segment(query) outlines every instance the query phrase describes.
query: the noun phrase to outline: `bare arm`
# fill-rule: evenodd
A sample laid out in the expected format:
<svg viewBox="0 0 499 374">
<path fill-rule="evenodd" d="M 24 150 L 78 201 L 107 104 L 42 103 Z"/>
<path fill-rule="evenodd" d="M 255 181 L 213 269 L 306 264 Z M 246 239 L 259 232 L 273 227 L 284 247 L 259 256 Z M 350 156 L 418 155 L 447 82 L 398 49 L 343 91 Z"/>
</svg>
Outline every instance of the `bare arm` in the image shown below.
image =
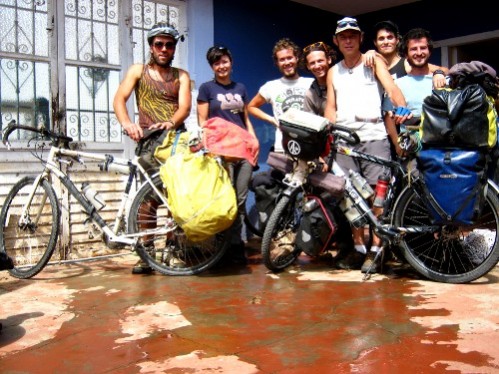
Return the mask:
<svg viewBox="0 0 499 374">
<path fill-rule="evenodd" d="M 245 105 L 244 110 L 244 121 L 248 132 L 257 140 L 257 141 L 259 145 L 258 137 L 257 137 L 253 126 L 249 116 L 248 107 L 249 106 Z M 259 149 L 258 148 L 258 152 L 255 157 L 256 162 L 258 162 L 259 153 Z"/>
<path fill-rule="evenodd" d="M 204 123 L 208 120 L 209 110 L 209 102 L 199 101 L 197 103 L 197 107 L 198 125 L 202 127 Z"/>
<path fill-rule="evenodd" d="M 398 134 L 395 122 L 393 118 L 388 113 L 384 115 L 384 120 L 386 131 L 391 142 L 395 148 L 396 152 L 399 156 L 403 156 L 405 154 L 404 153 L 398 142 Z"/>
<path fill-rule="evenodd" d="M 333 68 L 329 68 L 327 76 L 327 97 L 324 116 L 326 118 L 331 122 L 334 123 L 336 122 L 336 112 L 337 110 L 335 96 L 333 81 Z"/>
<path fill-rule="evenodd" d="M 265 99 L 261 94 L 257 93 L 253 98 L 248 105 L 248 112 L 254 117 L 267 122 L 271 124 L 277 128 L 279 127 L 277 120 L 272 116 L 260 109 L 261 106 L 267 103 Z"/>
<path fill-rule="evenodd" d="M 257 137 L 255 131 L 249 116 L 248 106 L 246 105 L 245 104 L 244 111 L 244 122 L 246 126 L 248 132 L 254 136 L 256 139 Z"/>
<path fill-rule="evenodd" d="M 449 73 L 449 69 L 444 67 L 438 66 L 433 64 L 429 64 L 429 69 L 432 74 L 437 70 L 440 70 L 444 72 L 444 74 L 439 74 L 433 75 L 433 87 L 436 88 L 444 88 L 446 85 L 446 77 Z"/>
<path fill-rule="evenodd" d="M 131 66 L 127 72 L 116 93 L 114 98 L 113 105 L 116 116 L 119 122 L 130 138 L 137 142 L 143 135 L 143 131 L 139 125 L 131 121 L 126 107 L 126 103 L 134 90 L 137 83 L 140 79 L 143 69 L 143 64 L 136 64 Z"/>
<path fill-rule="evenodd" d="M 374 68 L 375 62 L 374 62 L 376 57 L 378 57 L 382 59 L 387 65 L 388 67 L 388 63 L 384 57 L 384 56 L 375 50 L 369 50 L 362 55 L 362 60 L 365 66 L 372 68 Z"/>
<path fill-rule="evenodd" d="M 390 74 L 387 67 L 386 63 L 380 58 L 376 56 L 375 69 L 376 77 L 381 83 L 385 91 L 396 108 L 397 107 L 406 107 L 407 105 L 406 101 L 400 89 L 394 82 L 393 78 Z M 405 122 L 408 118 L 412 117 L 412 114 L 406 115 L 398 115 L 396 111 L 395 116 L 395 123 L 398 124 Z"/>
</svg>

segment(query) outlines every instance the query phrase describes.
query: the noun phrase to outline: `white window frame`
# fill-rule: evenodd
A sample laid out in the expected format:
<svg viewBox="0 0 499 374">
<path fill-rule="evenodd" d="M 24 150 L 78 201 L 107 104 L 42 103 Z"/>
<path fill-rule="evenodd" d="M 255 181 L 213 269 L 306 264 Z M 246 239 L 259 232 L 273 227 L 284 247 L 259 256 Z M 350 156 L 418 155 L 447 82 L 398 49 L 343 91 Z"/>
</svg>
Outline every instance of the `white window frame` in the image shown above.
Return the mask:
<svg viewBox="0 0 499 374">
<path fill-rule="evenodd" d="M 499 39 L 499 30 L 492 31 L 468 35 L 460 37 L 451 38 L 437 41 L 434 44 L 435 48 L 441 48 L 441 58 L 442 66 L 452 66 L 457 63 L 459 63 L 457 53 L 459 45 L 460 46 L 472 43 L 489 40 L 490 39 Z"/>
</svg>

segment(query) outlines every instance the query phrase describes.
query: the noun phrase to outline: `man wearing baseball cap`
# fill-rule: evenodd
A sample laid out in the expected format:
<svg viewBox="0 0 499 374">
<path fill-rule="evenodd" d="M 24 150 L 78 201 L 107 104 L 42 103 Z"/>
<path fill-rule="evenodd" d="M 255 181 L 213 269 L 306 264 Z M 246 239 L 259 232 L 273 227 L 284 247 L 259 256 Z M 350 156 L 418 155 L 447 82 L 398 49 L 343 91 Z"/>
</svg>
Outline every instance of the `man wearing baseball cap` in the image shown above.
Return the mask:
<svg viewBox="0 0 499 374">
<path fill-rule="evenodd" d="M 327 82 L 327 102 L 324 116 L 334 123 L 348 127 L 357 133 L 361 141 L 355 148 L 360 151 L 390 160 L 390 147 L 382 115 L 381 105 L 384 90 L 396 108 L 394 118 L 397 123 L 403 123 L 410 115 L 410 111 L 406 108 L 406 101 L 401 91 L 395 84 L 383 59 L 377 54 L 374 58 L 374 65 L 371 69 L 365 65 L 360 47 L 363 39 L 363 33 L 356 19 L 351 17 L 345 17 L 337 22 L 333 41 L 343 55 L 343 59 L 335 65 L 328 71 Z M 374 262 L 375 255 L 381 251 L 381 239 L 375 236 L 369 254 L 366 248 L 363 228 L 352 228 L 355 246 L 355 250 L 346 254 L 340 253 L 336 263 L 339 268 L 346 269 L 360 269 L 364 272 L 376 272 L 379 267 Z M 361 174 L 371 186 L 375 186 L 379 176 L 386 172 L 381 166 L 361 160 L 357 160 L 337 153 L 336 160 L 341 168 L 346 172 L 350 169 Z M 382 208 L 374 207 L 373 211 L 376 216 L 382 213 Z"/>
</svg>

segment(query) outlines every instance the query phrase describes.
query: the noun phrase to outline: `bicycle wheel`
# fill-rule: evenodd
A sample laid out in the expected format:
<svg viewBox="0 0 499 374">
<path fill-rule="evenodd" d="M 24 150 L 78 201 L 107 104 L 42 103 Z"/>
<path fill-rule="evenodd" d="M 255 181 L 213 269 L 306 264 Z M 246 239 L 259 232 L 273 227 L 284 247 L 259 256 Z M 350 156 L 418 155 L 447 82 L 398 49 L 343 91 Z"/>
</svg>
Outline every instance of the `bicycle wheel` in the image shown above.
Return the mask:
<svg viewBox="0 0 499 374">
<path fill-rule="evenodd" d="M 148 229 L 152 231 L 140 237 L 136 250 L 142 260 L 155 270 L 166 275 L 192 275 L 200 273 L 208 269 L 220 260 L 229 245 L 228 232 L 222 232 L 205 241 L 197 243 L 191 242 L 180 227 L 175 228 L 167 233 L 154 234 L 154 230 L 158 228 L 175 227 L 176 225 L 171 216 L 168 209 L 154 190 L 150 184 L 146 183 L 141 186 L 131 205 L 128 222 L 128 230 L 130 234 L 143 232 Z M 158 173 L 152 178 L 154 185 L 161 191 L 165 191 Z"/>
<path fill-rule="evenodd" d="M 301 215 L 301 210 L 299 206 L 299 200 L 297 194 L 292 197 L 283 195 L 280 199 L 270 217 L 265 228 L 261 244 L 262 258 L 265 265 L 269 270 L 276 271 L 282 270 L 294 262 L 301 252 L 295 245 L 296 232 L 298 228 Z"/>
<path fill-rule="evenodd" d="M 400 244 L 403 255 L 409 264 L 422 275 L 434 281 L 449 283 L 466 283 L 477 279 L 488 273 L 499 261 L 499 239 L 497 234 L 499 229 L 499 199 L 490 187 L 487 191 L 485 206 L 479 219 L 474 225 L 462 226 L 442 226 L 438 232 L 425 234 L 417 233 L 409 233 L 403 236 Z M 410 227 L 427 226 L 431 225 L 430 214 L 421 199 L 412 188 L 406 188 L 402 193 L 395 209 L 394 222 L 396 226 Z"/>
<path fill-rule="evenodd" d="M 44 179 L 37 185 L 35 193 L 31 202 L 26 208 L 24 217 L 22 212 L 35 181 L 35 177 L 24 177 L 14 185 L 6 198 L 0 214 L 0 248 L 6 252 L 14 261 L 14 268 L 7 271 L 13 276 L 24 279 L 32 277 L 39 273 L 46 265 L 54 252 L 58 238 L 59 231 L 60 213 L 57 196 L 50 183 Z"/>
</svg>

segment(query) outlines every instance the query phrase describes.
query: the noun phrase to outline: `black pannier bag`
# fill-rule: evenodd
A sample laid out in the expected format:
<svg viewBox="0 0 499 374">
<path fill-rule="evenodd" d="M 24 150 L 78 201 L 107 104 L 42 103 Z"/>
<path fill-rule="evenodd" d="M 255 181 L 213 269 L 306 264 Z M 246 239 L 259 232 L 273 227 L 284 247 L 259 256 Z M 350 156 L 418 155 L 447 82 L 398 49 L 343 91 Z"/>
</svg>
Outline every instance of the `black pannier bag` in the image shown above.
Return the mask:
<svg viewBox="0 0 499 374">
<path fill-rule="evenodd" d="M 422 110 L 422 129 L 421 140 L 424 147 L 449 147 L 474 149 L 479 148 L 492 148 L 497 142 L 497 129 L 492 102 L 488 99 L 485 91 L 479 84 L 471 84 L 462 88 L 456 89 L 434 89 L 431 94 L 424 99 Z"/>
<path fill-rule="evenodd" d="M 283 136 L 282 143 L 285 152 L 292 156 L 306 161 L 310 161 L 318 158 L 327 152 L 328 138 L 328 126 L 329 122 L 323 117 L 293 108 L 289 108 L 279 119 L 280 127 Z"/>
<path fill-rule="evenodd" d="M 317 208 L 309 212 L 304 212 L 297 230 L 295 244 L 298 249 L 311 256 L 316 256 L 320 254 L 330 242 L 332 237 L 336 231 L 336 225 L 335 220 L 328 208 L 319 205 Z M 319 201 L 319 199 L 315 197 L 310 198 Z"/>
<path fill-rule="evenodd" d="M 269 217 L 270 217 L 282 191 L 282 185 L 281 181 L 283 177 L 282 173 L 276 170 L 269 170 L 257 173 L 252 179 L 249 188 L 254 192 L 255 204 L 258 214 L 258 219 L 259 227 L 265 227 Z"/>
</svg>

